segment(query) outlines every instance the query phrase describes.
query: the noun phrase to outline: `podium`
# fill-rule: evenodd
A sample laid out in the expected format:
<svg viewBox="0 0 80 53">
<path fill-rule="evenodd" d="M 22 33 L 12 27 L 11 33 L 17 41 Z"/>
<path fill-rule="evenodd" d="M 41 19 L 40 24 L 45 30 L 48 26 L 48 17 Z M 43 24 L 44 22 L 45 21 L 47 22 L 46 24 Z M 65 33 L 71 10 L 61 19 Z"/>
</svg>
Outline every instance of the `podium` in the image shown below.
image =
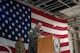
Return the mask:
<svg viewBox="0 0 80 53">
<path fill-rule="evenodd" d="M 60 42 L 59 38 L 58 38 L 54 36 L 45 36 L 47 37 L 39 38 L 38 39 L 37 45 L 38 43 L 37 48 L 37 53 L 60 53 Z"/>
</svg>

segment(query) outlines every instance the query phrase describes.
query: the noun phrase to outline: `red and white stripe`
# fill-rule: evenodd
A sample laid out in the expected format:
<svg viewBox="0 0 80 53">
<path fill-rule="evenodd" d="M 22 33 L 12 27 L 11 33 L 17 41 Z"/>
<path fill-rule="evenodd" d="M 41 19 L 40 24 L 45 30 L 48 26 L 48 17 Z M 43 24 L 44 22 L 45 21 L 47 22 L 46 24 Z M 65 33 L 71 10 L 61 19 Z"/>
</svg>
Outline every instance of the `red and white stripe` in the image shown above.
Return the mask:
<svg viewBox="0 0 80 53">
<path fill-rule="evenodd" d="M 41 30 L 42 28 L 44 32 L 43 35 L 47 35 L 45 34 L 49 35 L 53 35 L 56 36 L 60 38 L 60 49 L 61 53 L 70 53 L 69 41 L 68 36 L 68 27 L 67 20 L 63 20 L 58 18 L 56 18 L 41 11 L 35 10 L 37 9 L 32 9 L 32 14 L 31 12 L 32 18 L 32 26 L 33 28 L 35 26 L 35 22 L 38 21 L 42 22 L 42 26 Z"/>
<path fill-rule="evenodd" d="M 9 52 L 14 53 L 15 53 L 15 41 L 11 41 L 11 40 L 0 37 L 0 53 L 11 53 Z M 24 53 L 28 53 L 28 43 L 25 43 L 26 52 Z"/>
<path fill-rule="evenodd" d="M 31 17 L 32 16 L 32 23 L 31 24 L 32 24 L 32 29 L 35 26 L 35 22 L 38 21 L 42 22 L 43 25 L 41 29 L 43 29 L 44 32 L 43 35 L 46 35 L 47 34 L 47 35 L 53 35 L 56 36 L 60 38 L 60 47 L 61 47 L 60 50 L 61 50 L 61 53 L 70 53 L 70 48 L 69 48 L 69 40 L 68 40 L 68 25 L 66 20 L 62 20 L 63 19 L 56 18 L 41 11 L 39 11 L 35 9 L 32 9 Z M 10 49 L 11 49 L 12 53 L 15 53 L 15 41 L 13 41 L 0 37 L 0 43 L 5 45 L 5 46 L 9 46 Z M 5 53 L 9 52 L 7 48 L 4 48 L 4 46 L 3 47 L 1 45 L 0 48 L 2 48 L 2 51 L 0 51 L 1 52 L 3 51 Z M 25 47 L 26 47 L 26 49 L 28 49 L 28 43 L 25 43 Z M 27 50 L 26 50 L 26 53 L 28 53 Z M 4 50 L 6 50 L 4 51 Z M 1 50 L 1 49 L 0 49 Z"/>
</svg>

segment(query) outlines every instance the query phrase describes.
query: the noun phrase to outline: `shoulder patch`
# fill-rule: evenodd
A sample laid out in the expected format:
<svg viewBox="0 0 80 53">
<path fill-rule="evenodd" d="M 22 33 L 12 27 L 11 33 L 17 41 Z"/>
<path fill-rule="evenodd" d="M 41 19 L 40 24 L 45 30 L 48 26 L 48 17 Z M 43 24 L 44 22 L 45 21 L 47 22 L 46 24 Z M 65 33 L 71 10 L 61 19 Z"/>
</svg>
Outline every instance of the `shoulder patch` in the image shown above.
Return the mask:
<svg viewBox="0 0 80 53">
<path fill-rule="evenodd" d="M 32 33 L 33 33 L 33 30 L 31 28 L 29 32 Z"/>
</svg>

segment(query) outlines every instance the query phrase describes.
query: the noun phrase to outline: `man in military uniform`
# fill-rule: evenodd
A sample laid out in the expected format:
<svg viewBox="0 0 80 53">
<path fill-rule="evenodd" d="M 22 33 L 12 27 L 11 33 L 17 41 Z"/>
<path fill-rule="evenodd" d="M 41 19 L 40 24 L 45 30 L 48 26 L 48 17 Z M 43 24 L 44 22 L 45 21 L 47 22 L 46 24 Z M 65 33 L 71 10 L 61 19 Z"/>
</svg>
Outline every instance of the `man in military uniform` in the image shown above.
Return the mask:
<svg viewBox="0 0 80 53">
<path fill-rule="evenodd" d="M 24 53 L 25 51 L 25 47 L 23 42 L 22 41 L 22 37 L 19 37 L 18 40 L 15 45 L 16 51 L 16 53 Z"/>
<path fill-rule="evenodd" d="M 29 53 L 37 53 L 37 40 L 40 36 L 40 29 L 42 24 L 40 23 L 42 22 L 37 22 L 35 28 L 31 29 L 30 29 L 28 37 L 29 37 L 29 51 L 28 49 Z"/>
</svg>

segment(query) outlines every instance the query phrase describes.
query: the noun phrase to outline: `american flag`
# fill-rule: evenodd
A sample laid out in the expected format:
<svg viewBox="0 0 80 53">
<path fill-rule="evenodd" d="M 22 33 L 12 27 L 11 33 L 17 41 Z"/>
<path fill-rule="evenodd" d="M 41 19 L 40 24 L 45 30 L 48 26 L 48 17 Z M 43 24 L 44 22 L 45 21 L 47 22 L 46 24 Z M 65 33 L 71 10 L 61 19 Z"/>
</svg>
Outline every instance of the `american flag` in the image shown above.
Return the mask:
<svg viewBox="0 0 80 53">
<path fill-rule="evenodd" d="M 43 31 L 44 31 L 42 35 L 48 36 L 46 35 L 52 35 L 57 37 L 60 38 L 60 52 L 63 53 L 70 53 L 69 39 L 68 36 L 68 27 L 67 20 L 60 19 L 45 13 L 41 11 L 34 9 L 30 9 L 32 10 L 31 15 L 32 19 L 31 26 L 34 27 L 35 26 L 35 22 L 38 21 L 42 22 L 42 26 L 43 25 L 41 29 L 43 29 Z"/>
<path fill-rule="evenodd" d="M 33 28 L 35 26 L 35 22 L 38 21 L 42 22 L 43 25 L 41 29 L 43 29 L 44 33 L 41 35 L 52 35 L 56 36 L 60 38 L 60 49 L 61 53 L 70 53 L 70 50 L 68 36 L 68 31 L 67 26 L 68 28 L 67 21 L 65 20 L 61 20 L 63 19 L 56 18 L 41 11 L 31 8 L 30 7 L 20 3 L 13 0 L 0 0 L 0 53 L 5 52 L 10 52 L 15 53 L 15 42 L 17 41 L 18 37 L 18 36 L 22 36 L 23 37 L 23 41 L 25 44 L 26 49 L 28 49 L 28 32 L 31 27 Z M 27 51 L 25 52 L 27 53 Z"/>
<path fill-rule="evenodd" d="M 14 45 L 10 42 L 6 40 L 9 40 L 14 41 L 14 42 L 18 40 L 18 36 L 22 36 L 23 38 L 24 43 L 27 43 L 28 41 L 28 31 L 30 30 L 31 26 L 31 11 L 30 7 L 26 6 L 12 0 L 0 0 L 0 41 L 1 39 L 0 44 L 8 45 L 12 44 L 13 46 L 11 47 L 14 47 L 15 43 Z M 5 43 L 2 38 L 6 39 Z"/>
</svg>

